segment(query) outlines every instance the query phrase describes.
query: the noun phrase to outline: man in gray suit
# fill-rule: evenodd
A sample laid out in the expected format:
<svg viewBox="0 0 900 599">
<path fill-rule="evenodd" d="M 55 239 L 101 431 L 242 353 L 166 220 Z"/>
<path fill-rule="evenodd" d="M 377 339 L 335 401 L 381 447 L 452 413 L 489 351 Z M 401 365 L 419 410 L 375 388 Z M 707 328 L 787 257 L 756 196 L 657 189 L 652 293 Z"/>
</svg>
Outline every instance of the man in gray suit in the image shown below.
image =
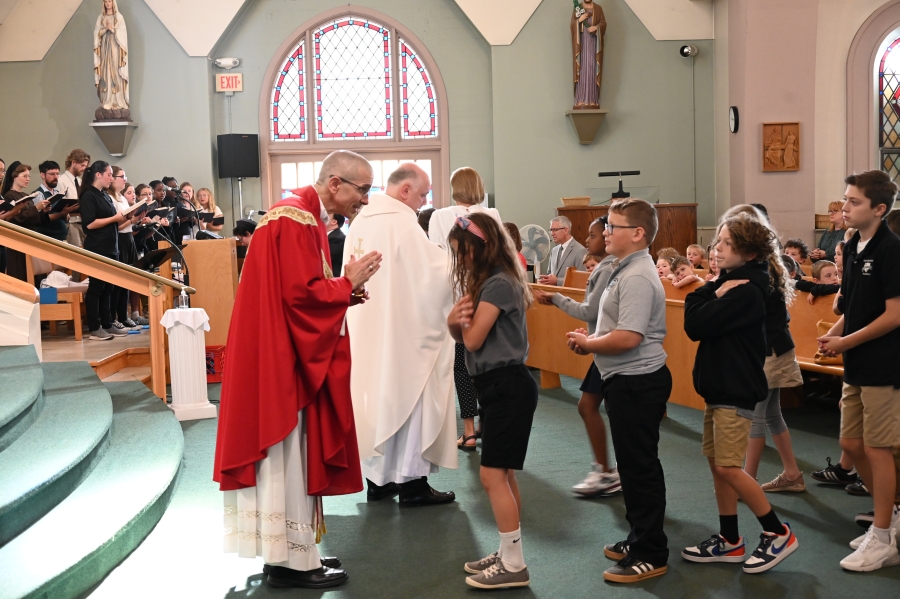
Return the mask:
<svg viewBox="0 0 900 599">
<path fill-rule="evenodd" d="M 566 216 L 558 216 L 551 221 L 550 230 L 551 237 L 557 245 L 551 250 L 549 274 L 541 276 L 539 280 L 540 284 L 563 286 L 566 270 L 570 267 L 574 267 L 578 270 L 584 271 L 583 259 L 587 252 L 584 246 L 577 242 L 571 235 L 571 222 Z"/>
</svg>

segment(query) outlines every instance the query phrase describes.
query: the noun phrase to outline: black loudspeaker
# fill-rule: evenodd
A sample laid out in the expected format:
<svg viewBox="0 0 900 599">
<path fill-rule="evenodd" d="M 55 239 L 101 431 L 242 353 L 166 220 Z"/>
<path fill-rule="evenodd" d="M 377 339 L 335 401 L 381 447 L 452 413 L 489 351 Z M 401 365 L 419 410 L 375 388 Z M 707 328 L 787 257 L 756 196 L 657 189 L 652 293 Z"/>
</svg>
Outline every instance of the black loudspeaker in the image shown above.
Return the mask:
<svg viewBox="0 0 900 599">
<path fill-rule="evenodd" d="M 226 134 L 217 136 L 218 154 L 218 178 L 258 178 L 260 174 L 260 168 L 258 134 Z"/>
</svg>

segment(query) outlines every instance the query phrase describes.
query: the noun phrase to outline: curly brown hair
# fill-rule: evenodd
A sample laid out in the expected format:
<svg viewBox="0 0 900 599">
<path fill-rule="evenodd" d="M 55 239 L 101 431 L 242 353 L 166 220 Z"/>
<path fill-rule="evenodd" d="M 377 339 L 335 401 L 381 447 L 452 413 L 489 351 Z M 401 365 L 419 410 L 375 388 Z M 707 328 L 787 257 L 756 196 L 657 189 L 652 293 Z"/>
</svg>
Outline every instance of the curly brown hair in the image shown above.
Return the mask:
<svg viewBox="0 0 900 599">
<path fill-rule="evenodd" d="M 767 259 L 770 278 L 770 286 L 775 290 L 781 293 L 788 305 L 792 304 L 795 294 L 791 273 L 787 269 L 780 256 L 781 252 L 779 245 L 777 232 L 763 212 L 753 205 L 747 204 L 742 204 L 731 207 L 722 217 L 722 222 L 716 232 L 717 239 L 719 230 L 726 219 L 740 214 L 744 214 L 757 221 L 765 227 L 771 234 L 770 243 L 770 250 L 766 258 L 760 257 L 759 260 Z M 710 247 L 714 249 L 716 242 L 714 241 Z"/>
<path fill-rule="evenodd" d="M 510 238 L 491 216 L 481 213 L 470 213 L 466 217 L 484 233 L 484 240 L 472 232 L 465 230 L 455 223 L 448 236 L 448 242 L 453 246 L 451 272 L 451 283 L 458 297 L 469 295 L 476 307 L 483 287 L 488 278 L 493 275 L 498 268 L 510 275 L 520 286 L 527 307 L 531 306 L 533 298 Z"/>
</svg>

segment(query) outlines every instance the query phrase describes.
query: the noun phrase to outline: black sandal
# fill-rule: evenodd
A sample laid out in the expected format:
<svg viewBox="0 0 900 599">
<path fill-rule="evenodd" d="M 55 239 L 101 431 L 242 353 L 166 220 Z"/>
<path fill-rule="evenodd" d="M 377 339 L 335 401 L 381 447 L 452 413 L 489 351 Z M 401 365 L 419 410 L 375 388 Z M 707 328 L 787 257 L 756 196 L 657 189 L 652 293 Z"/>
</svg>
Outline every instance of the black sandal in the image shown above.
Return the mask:
<svg viewBox="0 0 900 599">
<path fill-rule="evenodd" d="M 462 435 L 458 440 L 458 449 L 466 451 L 472 451 L 476 450 L 477 446 L 477 437 L 475 435 L 469 436 Z M 476 442 L 471 445 L 466 444 L 470 440 L 475 440 Z"/>
</svg>

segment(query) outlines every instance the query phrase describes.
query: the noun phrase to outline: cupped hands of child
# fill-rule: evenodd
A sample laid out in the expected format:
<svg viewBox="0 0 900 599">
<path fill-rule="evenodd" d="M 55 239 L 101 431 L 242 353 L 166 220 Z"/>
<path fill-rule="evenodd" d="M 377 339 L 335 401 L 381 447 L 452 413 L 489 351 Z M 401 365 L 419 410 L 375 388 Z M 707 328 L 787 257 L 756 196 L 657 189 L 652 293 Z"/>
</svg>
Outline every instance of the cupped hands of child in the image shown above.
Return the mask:
<svg viewBox="0 0 900 599">
<path fill-rule="evenodd" d="M 587 355 L 588 352 L 584 350 L 588 337 L 588 333 L 586 329 L 582 328 L 579 328 L 574 331 L 567 333 L 567 346 L 578 355 Z"/>
<path fill-rule="evenodd" d="M 453 326 L 459 326 L 464 329 L 468 328 L 471 324 L 474 311 L 473 303 L 470 296 L 467 295 L 460 298 L 453 307 L 450 312 L 447 319 L 448 325 Z"/>
<path fill-rule="evenodd" d="M 834 357 L 844 352 L 844 341 L 843 337 L 825 335 L 827 336 L 817 337 L 818 351 L 824 355 L 830 357 Z"/>
<path fill-rule="evenodd" d="M 534 299 L 539 303 L 545 305 L 552 305 L 552 298 L 554 294 L 546 292 L 541 290 L 536 289 L 532 291 Z"/>
<path fill-rule="evenodd" d="M 719 298 L 723 297 L 727 292 L 741 285 L 745 284 L 749 282 L 746 278 L 741 280 L 729 280 L 722 284 L 716 291 L 716 296 Z"/>
</svg>

